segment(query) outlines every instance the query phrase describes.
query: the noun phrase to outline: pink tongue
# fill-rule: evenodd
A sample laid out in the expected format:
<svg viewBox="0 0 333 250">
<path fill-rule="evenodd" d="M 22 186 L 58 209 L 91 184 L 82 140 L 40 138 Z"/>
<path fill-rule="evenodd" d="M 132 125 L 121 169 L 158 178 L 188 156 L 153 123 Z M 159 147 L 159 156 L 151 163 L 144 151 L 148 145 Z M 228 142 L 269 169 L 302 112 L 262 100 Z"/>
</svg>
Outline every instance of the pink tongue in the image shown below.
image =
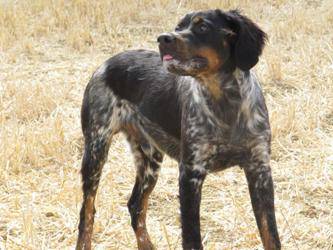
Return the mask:
<svg viewBox="0 0 333 250">
<path fill-rule="evenodd" d="M 163 56 L 163 61 L 168 61 L 173 59 L 173 57 L 169 54 L 167 54 Z"/>
</svg>

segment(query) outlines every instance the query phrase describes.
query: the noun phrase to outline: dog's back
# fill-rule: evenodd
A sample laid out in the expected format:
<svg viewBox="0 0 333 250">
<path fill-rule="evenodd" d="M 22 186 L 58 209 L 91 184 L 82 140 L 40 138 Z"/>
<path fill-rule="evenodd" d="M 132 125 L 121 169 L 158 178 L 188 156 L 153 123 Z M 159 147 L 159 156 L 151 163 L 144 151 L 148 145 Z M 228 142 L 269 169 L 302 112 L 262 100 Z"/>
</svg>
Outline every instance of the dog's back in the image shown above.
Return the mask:
<svg viewBox="0 0 333 250">
<path fill-rule="evenodd" d="M 88 84 L 86 92 L 89 92 L 91 85 L 98 83 L 103 84 L 104 91 L 110 91 L 120 99 L 126 100 L 136 106 L 141 113 L 153 122 L 158 124 L 169 134 L 179 139 L 180 137 L 180 127 L 181 105 L 179 105 L 178 90 L 177 81 L 179 77 L 169 72 L 163 67 L 160 56 L 157 52 L 144 50 L 133 50 L 121 53 L 109 59 L 96 70 Z M 86 123 L 86 115 L 83 115 L 82 123 Z M 98 101 L 91 98 L 90 102 Z M 88 96 L 82 102 L 87 102 Z"/>
</svg>

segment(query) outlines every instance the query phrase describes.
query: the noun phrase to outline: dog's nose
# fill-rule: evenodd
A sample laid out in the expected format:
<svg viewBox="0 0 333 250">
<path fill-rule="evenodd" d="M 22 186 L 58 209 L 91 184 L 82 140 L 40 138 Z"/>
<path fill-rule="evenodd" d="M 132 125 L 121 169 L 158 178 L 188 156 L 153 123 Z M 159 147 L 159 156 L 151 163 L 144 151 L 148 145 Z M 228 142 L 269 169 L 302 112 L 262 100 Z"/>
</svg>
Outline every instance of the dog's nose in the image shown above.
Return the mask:
<svg viewBox="0 0 333 250">
<path fill-rule="evenodd" d="M 175 41 L 175 39 L 176 39 L 174 35 L 170 33 L 164 33 L 160 35 L 159 35 L 157 39 L 157 42 L 161 44 L 169 44 Z"/>
</svg>

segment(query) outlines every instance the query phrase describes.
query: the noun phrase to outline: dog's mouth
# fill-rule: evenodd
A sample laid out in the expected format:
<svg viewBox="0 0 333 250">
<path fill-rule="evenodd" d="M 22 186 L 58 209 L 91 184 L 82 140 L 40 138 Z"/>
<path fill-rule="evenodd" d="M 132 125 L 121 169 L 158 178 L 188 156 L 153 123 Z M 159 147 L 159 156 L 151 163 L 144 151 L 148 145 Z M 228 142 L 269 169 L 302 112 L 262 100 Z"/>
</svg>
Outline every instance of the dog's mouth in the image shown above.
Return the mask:
<svg viewBox="0 0 333 250">
<path fill-rule="evenodd" d="M 163 62 L 168 61 L 170 61 L 174 59 L 174 57 L 173 56 L 169 54 L 165 54 L 164 56 L 163 54 L 162 60 Z"/>
<path fill-rule="evenodd" d="M 208 61 L 206 58 L 198 56 L 190 57 L 189 59 L 185 58 L 185 59 L 178 57 L 180 56 L 173 55 L 170 53 L 161 54 L 161 58 L 163 62 L 163 65 L 169 72 L 181 75 L 189 75 L 194 76 L 205 69 L 208 65 Z"/>
</svg>

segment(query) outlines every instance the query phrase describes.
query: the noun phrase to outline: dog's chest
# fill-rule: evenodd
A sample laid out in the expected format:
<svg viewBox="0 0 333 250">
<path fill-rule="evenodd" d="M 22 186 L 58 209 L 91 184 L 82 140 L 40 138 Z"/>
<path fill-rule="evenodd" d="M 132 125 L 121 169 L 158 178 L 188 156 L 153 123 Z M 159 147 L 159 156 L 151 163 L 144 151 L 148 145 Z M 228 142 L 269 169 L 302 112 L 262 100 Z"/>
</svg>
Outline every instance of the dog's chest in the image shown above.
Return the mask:
<svg viewBox="0 0 333 250">
<path fill-rule="evenodd" d="M 191 138 L 191 140 L 201 142 L 208 142 L 221 144 L 230 141 L 233 128 L 235 126 L 237 119 L 240 105 L 240 101 L 234 102 L 230 101 L 231 99 L 224 96 L 217 100 L 213 98 L 205 87 L 194 81 L 191 81 L 186 87 L 183 101 L 182 114 L 182 127 L 183 133 L 187 138 Z"/>
</svg>

